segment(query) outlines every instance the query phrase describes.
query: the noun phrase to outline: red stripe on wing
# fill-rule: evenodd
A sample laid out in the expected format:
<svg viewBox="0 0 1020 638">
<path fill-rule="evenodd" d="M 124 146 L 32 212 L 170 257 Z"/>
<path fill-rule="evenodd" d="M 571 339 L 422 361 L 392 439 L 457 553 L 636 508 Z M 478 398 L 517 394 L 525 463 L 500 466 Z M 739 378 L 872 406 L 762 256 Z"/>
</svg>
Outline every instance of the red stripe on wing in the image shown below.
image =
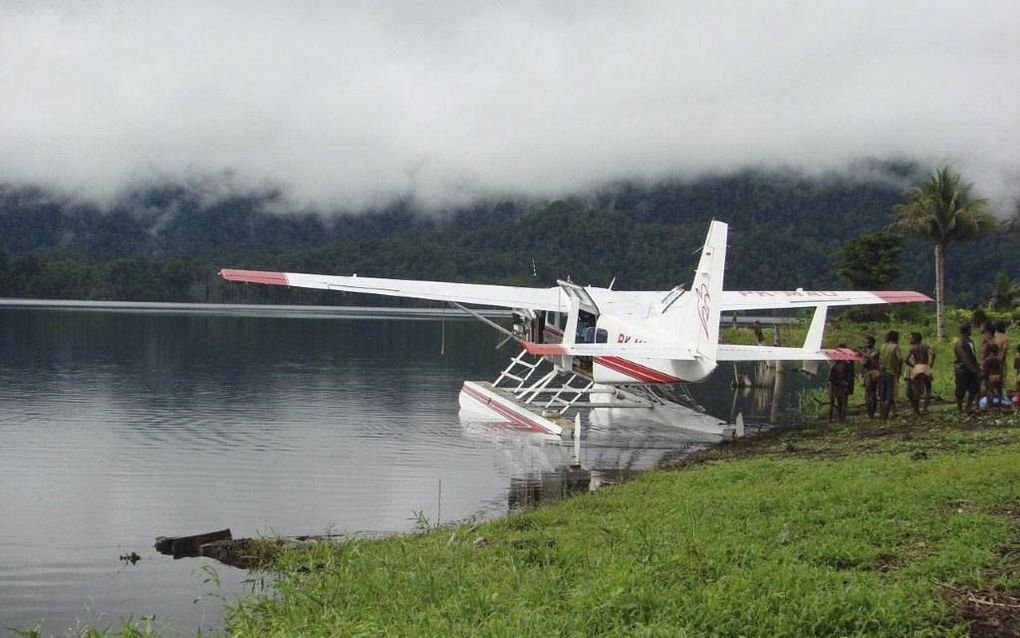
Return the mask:
<svg viewBox="0 0 1020 638">
<path fill-rule="evenodd" d="M 880 298 L 887 303 L 931 302 L 933 300 L 924 294 L 913 291 L 872 291 L 872 293 Z"/>
<path fill-rule="evenodd" d="M 286 274 L 281 272 L 260 271 L 233 269 L 221 269 L 218 274 L 225 280 L 285 286 L 289 284 Z"/>
<path fill-rule="evenodd" d="M 853 361 L 861 359 L 860 355 L 855 351 L 849 348 L 835 348 L 831 349 L 822 349 L 822 353 L 830 360 L 848 360 Z"/>
</svg>

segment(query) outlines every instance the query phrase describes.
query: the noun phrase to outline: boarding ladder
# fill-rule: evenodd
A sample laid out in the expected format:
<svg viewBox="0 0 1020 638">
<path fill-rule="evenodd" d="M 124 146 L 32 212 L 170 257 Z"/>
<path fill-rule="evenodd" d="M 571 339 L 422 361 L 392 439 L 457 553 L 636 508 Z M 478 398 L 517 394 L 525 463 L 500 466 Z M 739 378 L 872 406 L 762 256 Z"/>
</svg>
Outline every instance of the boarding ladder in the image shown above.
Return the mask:
<svg viewBox="0 0 1020 638">
<path fill-rule="evenodd" d="M 543 411 L 553 410 L 562 416 L 583 397 L 591 392 L 595 385 L 594 381 L 573 373 L 564 372 L 554 367 L 531 384 L 529 382 L 547 360 L 540 358 L 532 362 L 528 360 L 529 355 L 526 350 L 522 350 L 501 373 L 492 385 L 496 388 L 511 392 L 522 404 L 533 405 L 540 401 L 540 397 L 550 395 L 542 403 Z M 559 377 L 568 373 L 569 377 L 561 385 L 550 387 L 551 383 Z"/>
</svg>

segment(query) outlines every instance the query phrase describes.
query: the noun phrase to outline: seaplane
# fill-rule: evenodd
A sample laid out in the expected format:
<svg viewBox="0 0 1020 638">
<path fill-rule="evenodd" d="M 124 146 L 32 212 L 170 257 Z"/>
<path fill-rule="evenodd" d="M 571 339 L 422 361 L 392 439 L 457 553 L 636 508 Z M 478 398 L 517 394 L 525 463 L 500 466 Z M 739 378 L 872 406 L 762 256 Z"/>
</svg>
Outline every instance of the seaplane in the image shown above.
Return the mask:
<svg viewBox="0 0 1020 638">
<path fill-rule="evenodd" d="M 227 281 L 340 291 L 445 302 L 479 319 L 520 344 L 520 351 L 494 382 L 464 381 L 459 400 L 462 408 L 505 421 L 518 428 L 550 435 L 561 435 L 577 429 L 579 409 L 599 410 L 603 414 L 636 409 L 655 421 L 673 423 L 700 432 L 723 437 L 740 435 L 740 424 L 722 423 L 706 414 L 701 417 L 686 385 L 704 380 L 723 362 L 780 361 L 812 362 L 857 359 L 857 353 L 849 348 L 822 348 L 827 312 L 830 307 L 932 301 L 927 295 L 911 291 L 724 290 L 728 224 L 712 220 L 689 288 L 679 285 L 667 291 L 625 291 L 558 281 L 556 287 L 542 288 L 229 269 L 218 272 Z M 721 313 L 815 308 L 805 341 L 800 347 L 734 345 L 719 343 Z M 515 321 L 509 329 L 482 315 L 477 307 L 509 308 Z"/>
</svg>

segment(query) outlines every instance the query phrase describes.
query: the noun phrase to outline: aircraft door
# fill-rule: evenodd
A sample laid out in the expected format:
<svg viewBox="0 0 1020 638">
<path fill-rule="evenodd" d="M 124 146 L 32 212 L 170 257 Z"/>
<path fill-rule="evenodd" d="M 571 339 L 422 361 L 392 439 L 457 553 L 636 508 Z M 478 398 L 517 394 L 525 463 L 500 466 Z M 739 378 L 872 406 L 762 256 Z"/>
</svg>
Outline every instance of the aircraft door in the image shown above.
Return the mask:
<svg viewBox="0 0 1020 638">
<path fill-rule="evenodd" d="M 598 308 L 586 290 L 582 287 L 568 282 L 557 281 L 568 298 L 569 306 L 567 321 L 563 337 L 563 343 L 567 344 L 580 343 L 595 343 L 598 335 L 597 322 L 600 314 Z M 563 367 L 591 376 L 592 372 L 592 357 L 563 357 Z"/>
</svg>

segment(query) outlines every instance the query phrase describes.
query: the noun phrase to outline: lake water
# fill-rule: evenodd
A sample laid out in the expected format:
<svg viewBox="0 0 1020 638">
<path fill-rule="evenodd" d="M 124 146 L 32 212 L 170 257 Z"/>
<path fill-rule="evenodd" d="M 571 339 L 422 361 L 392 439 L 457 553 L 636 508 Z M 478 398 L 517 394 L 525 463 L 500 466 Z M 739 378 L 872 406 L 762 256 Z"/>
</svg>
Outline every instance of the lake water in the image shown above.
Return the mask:
<svg viewBox="0 0 1020 638">
<path fill-rule="evenodd" d="M 578 460 L 572 444 L 460 419 L 457 397 L 463 379 L 492 380 L 505 365 L 511 349 L 495 350 L 499 335 L 479 322 L 453 319 L 379 319 L 299 313 L 250 316 L 236 313 L 26 308 L 0 306 L 0 632 L 42 621 L 44 634 L 63 635 L 81 623 L 116 624 L 125 616 L 156 615 L 156 625 L 171 634 L 188 635 L 220 627 L 223 600 L 246 590 L 249 573 L 201 558 L 176 560 L 154 552 L 154 538 L 231 528 L 235 537 L 262 534 L 381 534 L 413 531 L 418 511 L 434 522 L 491 517 L 564 491 L 566 468 L 577 460 L 586 471 L 583 489 L 679 457 L 698 447 L 677 430 L 657 425 L 587 427 Z M 749 415 L 762 405 L 752 396 L 734 398 L 728 386 L 733 374 L 721 371 L 694 392 L 713 414 L 725 418 L 738 409 Z M 132 566 L 118 558 L 135 551 L 143 558 Z"/>
</svg>

